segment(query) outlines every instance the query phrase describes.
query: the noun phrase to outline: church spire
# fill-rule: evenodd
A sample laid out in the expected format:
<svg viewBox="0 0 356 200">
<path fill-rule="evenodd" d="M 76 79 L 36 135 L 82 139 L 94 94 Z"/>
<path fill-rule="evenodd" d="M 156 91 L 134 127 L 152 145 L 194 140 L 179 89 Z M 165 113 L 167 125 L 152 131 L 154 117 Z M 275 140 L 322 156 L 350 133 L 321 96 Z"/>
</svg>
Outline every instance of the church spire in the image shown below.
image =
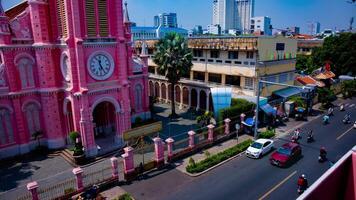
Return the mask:
<svg viewBox="0 0 356 200">
<path fill-rule="evenodd" d="M 0 16 L 4 16 L 5 14 L 2 4 L 2 0 L 0 0 Z"/>
<path fill-rule="evenodd" d="M 144 39 L 142 42 L 142 47 L 141 56 L 147 56 L 148 54 L 148 49 L 146 48 L 148 48 L 146 43 Z"/>
<path fill-rule="evenodd" d="M 127 1 L 125 1 L 124 6 L 125 4 L 124 15 L 124 23 L 131 23 L 129 17 L 127 5 Z"/>
</svg>

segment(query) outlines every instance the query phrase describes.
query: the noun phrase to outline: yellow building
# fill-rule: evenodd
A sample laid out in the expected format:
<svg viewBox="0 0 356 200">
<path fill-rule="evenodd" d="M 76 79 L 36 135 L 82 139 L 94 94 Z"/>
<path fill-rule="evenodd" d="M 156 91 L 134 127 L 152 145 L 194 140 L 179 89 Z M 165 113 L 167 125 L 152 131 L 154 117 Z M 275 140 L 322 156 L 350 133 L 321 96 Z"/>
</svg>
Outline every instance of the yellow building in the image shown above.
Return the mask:
<svg viewBox="0 0 356 200">
<path fill-rule="evenodd" d="M 203 109 L 211 109 L 211 101 L 210 88 L 219 87 L 232 87 L 233 97 L 246 96 L 255 96 L 257 93 L 257 79 L 260 78 L 267 81 L 291 84 L 294 84 L 294 77 L 297 49 L 297 40 L 283 37 L 284 36 L 264 36 L 256 37 L 210 37 L 188 38 L 188 46 L 192 49 L 193 55 L 193 66 L 190 75 L 181 79 L 180 83 L 175 87 L 175 99 L 180 106 L 195 107 Z M 149 62 L 149 73 L 150 95 L 168 102 L 172 97 L 169 96 L 170 87 L 164 76 L 158 74 L 155 64 L 150 57 Z M 263 85 L 261 96 L 268 97 L 276 90 L 283 89 L 279 86 L 269 86 Z M 154 52 L 154 46 L 157 40 L 144 41 L 148 47 L 148 52 L 151 57 Z M 138 40 L 135 44 L 137 51 L 140 51 L 143 42 Z"/>
</svg>

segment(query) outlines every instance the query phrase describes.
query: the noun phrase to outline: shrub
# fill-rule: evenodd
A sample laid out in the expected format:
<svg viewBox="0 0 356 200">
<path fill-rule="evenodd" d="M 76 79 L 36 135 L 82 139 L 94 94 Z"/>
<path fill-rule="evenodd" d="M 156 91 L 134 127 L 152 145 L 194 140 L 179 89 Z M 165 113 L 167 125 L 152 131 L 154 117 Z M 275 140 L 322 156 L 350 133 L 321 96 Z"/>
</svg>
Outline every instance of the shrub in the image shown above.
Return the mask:
<svg viewBox="0 0 356 200">
<path fill-rule="evenodd" d="M 232 99 L 232 106 L 229 108 L 227 108 L 219 110 L 218 118 L 218 122 L 221 123 L 222 123 L 224 119 L 228 118 L 233 119 L 239 116 L 240 116 L 241 113 L 246 113 L 251 111 L 255 108 L 255 104 L 243 99 Z"/>
<path fill-rule="evenodd" d="M 75 143 L 77 138 L 80 136 L 78 132 L 74 131 L 69 133 L 69 137 L 73 143 Z"/>
<path fill-rule="evenodd" d="M 291 97 L 290 100 L 294 102 L 296 108 L 297 107 L 301 107 L 306 108 L 306 103 L 304 99 L 302 97 L 298 96 L 293 96 L 295 97 Z"/>
<path fill-rule="evenodd" d="M 217 164 L 234 156 L 240 153 L 249 147 L 252 142 L 253 141 L 249 139 L 237 145 L 217 154 L 211 156 L 193 165 L 189 164 L 186 168 L 187 172 L 192 173 L 198 173 L 210 168 L 211 167 Z"/>
<path fill-rule="evenodd" d="M 68 188 L 64 190 L 65 195 L 67 195 L 75 192 L 76 190 L 73 188 Z"/>
<path fill-rule="evenodd" d="M 119 200 L 133 200 L 133 199 L 130 194 L 126 193 L 121 195 L 116 199 Z"/>
<path fill-rule="evenodd" d="M 325 88 L 318 88 L 317 92 L 318 94 L 318 100 L 321 104 L 326 106 L 330 105 L 332 101 L 336 99 L 335 95 L 332 90 Z"/>
<path fill-rule="evenodd" d="M 344 98 L 349 98 L 355 96 L 356 96 L 356 80 L 346 80 L 348 81 L 343 81 L 341 85 L 342 91 L 341 89 Z"/>
<path fill-rule="evenodd" d="M 267 130 L 267 131 L 260 133 L 258 138 L 269 139 L 275 136 L 275 130 Z"/>
<path fill-rule="evenodd" d="M 204 153 L 207 158 L 211 156 L 209 155 L 211 155 L 209 151 L 206 150 Z"/>
<path fill-rule="evenodd" d="M 188 162 L 188 166 L 190 166 L 195 167 L 196 165 L 195 161 L 191 156 Z"/>
</svg>

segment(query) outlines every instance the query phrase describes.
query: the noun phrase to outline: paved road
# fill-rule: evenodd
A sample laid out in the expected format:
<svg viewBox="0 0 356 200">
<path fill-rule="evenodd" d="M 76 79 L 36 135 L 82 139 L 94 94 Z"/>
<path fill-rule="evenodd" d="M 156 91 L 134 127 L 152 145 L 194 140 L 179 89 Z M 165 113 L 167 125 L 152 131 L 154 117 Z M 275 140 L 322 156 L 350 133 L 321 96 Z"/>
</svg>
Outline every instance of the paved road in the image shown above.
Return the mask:
<svg viewBox="0 0 356 200">
<path fill-rule="evenodd" d="M 301 143 L 303 152 L 303 158 L 288 168 L 282 169 L 270 165 L 268 159 L 269 155 L 257 160 L 247 158 L 243 156 L 233 160 L 197 178 L 191 178 L 173 169 L 168 172 L 156 175 L 153 177 L 124 187 L 124 189 L 133 194 L 136 199 L 175 199 L 179 200 L 184 199 L 194 199 L 198 200 L 221 199 L 227 200 L 244 199 L 296 199 L 298 196 L 296 190 L 296 182 L 299 175 L 305 172 L 310 184 L 317 180 L 329 167 L 329 163 L 318 163 L 317 159 L 320 147 L 325 146 L 328 151 L 328 159 L 335 161 L 339 159 L 356 144 L 356 130 L 350 129 L 351 125 L 345 125 L 341 122 L 345 112 L 335 111 L 335 116 L 331 117 L 331 124 L 327 125 L 322 125 L 320 118 L 302 127 L 302 131 L 313 129 L 316 141 L 310 144 L 306 143 L 306 136 L 302 135 L 302 139 Z M 356 105 L 347 108 L 347 112 L 351 113 L 352 118 L 356 121 Z M 278 147 L 291 137 L 289 136 L 275 140 L 275 146 Z"/>
</svg>

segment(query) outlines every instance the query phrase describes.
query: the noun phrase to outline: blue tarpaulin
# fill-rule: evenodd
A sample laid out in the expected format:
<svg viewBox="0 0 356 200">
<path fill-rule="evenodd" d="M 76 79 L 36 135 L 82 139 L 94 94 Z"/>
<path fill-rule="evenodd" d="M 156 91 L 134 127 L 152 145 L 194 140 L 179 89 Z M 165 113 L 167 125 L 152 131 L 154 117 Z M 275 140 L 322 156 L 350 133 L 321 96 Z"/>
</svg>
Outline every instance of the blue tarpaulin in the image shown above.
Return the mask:
<svg viewBox="0 0 356 200">
<path fill-rule="evenodd" d="M 214 108 L 214 112 L 215 116 L 218 116 L 219 110 L 230 107 L 231 105 L 232 92 L 232 88 L 211 88 L 211 91 Z"/>
<path fill-rule="evenodd" d="M 301 93 L 301 90 L 297 88 L 284 88 L 286 89 L 282 89 L 274 92 L 274 94 L 284 98 L 287 98 L 298 94 Z"/>
<path fill-rule="evenodd" d="M 252 127 L 255 123 L 255 120 L 252 118 L 247 118 L 246 120 L 241 123 L 244 124 L 244 125 Z"/>
<path fill-rule="evenodd" d="M 263 105 L 260 107 L 266 114 L 276 116 L 276 111 L 270 104 L 266 104 L 264 105 Z"/>
</svg>

